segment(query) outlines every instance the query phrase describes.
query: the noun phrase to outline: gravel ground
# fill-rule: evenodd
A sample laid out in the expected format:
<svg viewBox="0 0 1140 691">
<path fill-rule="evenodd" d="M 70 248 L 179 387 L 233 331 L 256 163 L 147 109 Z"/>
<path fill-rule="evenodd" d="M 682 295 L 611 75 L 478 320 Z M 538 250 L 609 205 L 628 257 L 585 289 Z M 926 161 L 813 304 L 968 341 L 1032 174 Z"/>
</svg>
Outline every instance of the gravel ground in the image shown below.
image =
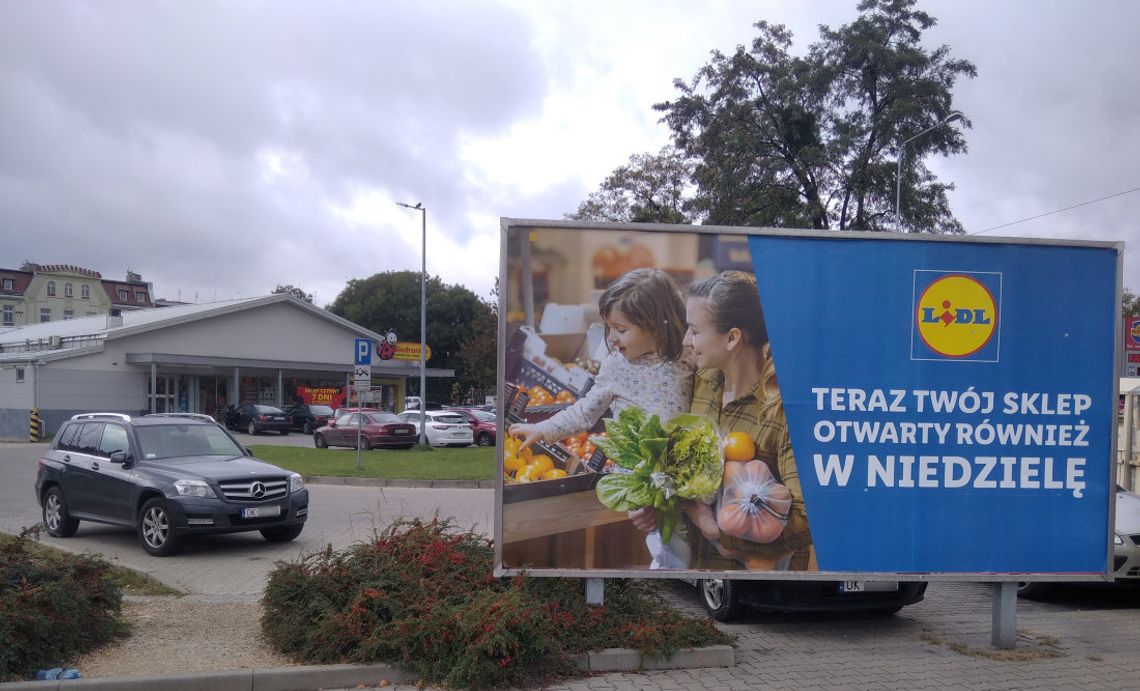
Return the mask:
<svg viewBox="0 0 1140 691">
<path fill-rule="evenodd" d="M 124 616 L 132 626 L 131 636 L 83 656 L 69 665 L 80 670 L 84 677 L 115 677 L 135 675 L 221 671 L 288 666 L 298 664 L 273 651 L 263 637 L 260 628 L 261 606 L 256 603 L 209 602 L 183 597 L 125 597 L 123 607 Z"/>
</svg>

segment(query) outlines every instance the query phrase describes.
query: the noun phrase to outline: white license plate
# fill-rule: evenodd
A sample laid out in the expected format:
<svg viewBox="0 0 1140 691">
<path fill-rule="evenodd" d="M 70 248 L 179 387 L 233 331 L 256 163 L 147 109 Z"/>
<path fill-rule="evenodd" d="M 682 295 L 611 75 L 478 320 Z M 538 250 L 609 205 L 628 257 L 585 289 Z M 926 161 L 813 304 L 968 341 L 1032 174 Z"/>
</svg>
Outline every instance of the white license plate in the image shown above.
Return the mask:
<svg viewBox="0 0 1140 691">
<path fill-rule="evenodd" d="M 860 581 L 841 581 L 839 591 L 845 593 L 878 592 L 898 592 L 898 582 Z"/>
<path fill-rule="evenodd" d="M 281 505 L 271 505 L 273 506 L 253 507 L 243 507 L 241 510 L 241 518 L 255 518 L 276 517 L 281 515 Z"/>
<path fill-rule="evenodd" d="M 393 430 L 393 434 L 400 435 L 402 435 L 409 434 L 409 430 L 403 429 Z"/>
</svg>

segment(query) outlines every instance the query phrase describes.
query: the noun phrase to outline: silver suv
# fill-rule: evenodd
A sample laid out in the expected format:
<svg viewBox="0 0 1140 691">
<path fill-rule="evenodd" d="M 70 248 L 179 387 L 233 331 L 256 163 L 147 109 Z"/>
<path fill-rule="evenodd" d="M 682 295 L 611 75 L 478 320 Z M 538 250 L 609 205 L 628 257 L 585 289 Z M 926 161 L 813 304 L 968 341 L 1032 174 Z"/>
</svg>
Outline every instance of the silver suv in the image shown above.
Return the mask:
<svg viewBox="0 0 1140 691">
<path fill-rule="evenodd" d="M 48 451 L 41 457 L 35 487 L 47 532 L 54 537 L 73 537 L 82 520 L 134 527 L 144 549 L 153 556 L 168 556 L 178 552 L 189 535 L 259 530 L 269 542 L 291 541 L 301 533 L 308 513 L 308 492 L 300 475 L 255 459 L 225 429 L 211 421 L 173 415 L 130 416 L 112 413 L 88 413 L 75 416 L 63 424 Z"/>
</svg>

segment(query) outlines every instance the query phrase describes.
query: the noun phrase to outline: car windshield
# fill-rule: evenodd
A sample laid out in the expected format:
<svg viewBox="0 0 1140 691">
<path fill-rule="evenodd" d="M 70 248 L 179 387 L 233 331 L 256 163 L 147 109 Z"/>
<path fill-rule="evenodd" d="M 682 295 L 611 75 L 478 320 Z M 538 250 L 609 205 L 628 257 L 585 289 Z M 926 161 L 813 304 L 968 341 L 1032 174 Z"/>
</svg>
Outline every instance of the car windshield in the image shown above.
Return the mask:
<svg viewBox="0 0 1140 691">
<path fill-rule="evenodd" d="M 404 421 L 395 415 L 390 413 L 384 413 L 374 413 L 367 415 L 373 424 L 384 424 L 403 423 Z"/>
<path fill-rule="evenodd" d="M 334 410 L 330 407 L 321 405 L 309 405 L 309 411 L 314 415 L 330 416 L 333 415 Z"/>
<path fill-rule="evenodd" d="M 203 424 L 185 425 L 176 424 L 172 425 L 139 425 L 136 429 L 142 460 L 153 460 L 194 456 L 219 455 L 230 457 L 243 455 L 243 450 L 219 426 Z"/>
<path fill-rule="evenodd" d="M 496 414 L 484 411 L 475 410 L 471 413 L 479 420 L 483 422 L 489 422 L 493 423 L 497 422 Z"/>
<path fill-rule="evenodd" d="M 257 413 L 262 414 L 282 414 L 284 411 L 274 406 L 264 405 L 256 405 L 252 407 Z"/>
</svg>

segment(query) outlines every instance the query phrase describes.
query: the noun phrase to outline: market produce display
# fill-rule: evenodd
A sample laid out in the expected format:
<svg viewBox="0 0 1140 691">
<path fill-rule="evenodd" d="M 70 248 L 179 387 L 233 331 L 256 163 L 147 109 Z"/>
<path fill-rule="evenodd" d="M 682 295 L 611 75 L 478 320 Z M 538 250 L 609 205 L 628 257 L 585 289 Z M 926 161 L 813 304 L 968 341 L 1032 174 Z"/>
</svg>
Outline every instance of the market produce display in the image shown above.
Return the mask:
<svg viewBox="0 0 1140 691">
<path fill-rule="evenodd" d="M 767 464 L 759 459 L 746 462 L 730 462 L 725 466 L 723 492 L 717 513 L 717 522 L 720 529 L 726 534 L 759 543 L 770 543 L 782 533 L 790 515 L 792 496 L 787 487 L 777 482 Z"/>
</svg>

